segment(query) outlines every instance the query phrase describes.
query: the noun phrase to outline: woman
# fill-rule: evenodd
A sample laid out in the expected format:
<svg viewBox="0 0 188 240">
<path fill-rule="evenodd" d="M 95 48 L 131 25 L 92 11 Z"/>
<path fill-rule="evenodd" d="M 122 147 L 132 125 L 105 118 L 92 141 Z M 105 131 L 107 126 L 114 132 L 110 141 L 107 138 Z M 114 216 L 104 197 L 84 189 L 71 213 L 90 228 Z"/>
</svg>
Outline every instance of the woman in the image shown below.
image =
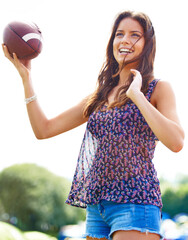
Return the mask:
<svg viewBox="0 0 188 240">
<path fill-rule="evenodd" d="M 28 113 L 33 130 L 38 139 L 48 138 L 63 133 L 88 121 L 80 152 L 71 190 L 66 203 L 87 209 L 86 230 L 86 239 L 106 239 L 121 240 L 160 239 L 160 221 L 162 205 L 159 183 L 152 160 L 157 141 L 160 141 L 172 151 L 177 152 L 183 148 L 184 133 L 179 122 L 176 110 L 175 97 L 170 85 L 166 82 L 155 79 L 153 73 L 153 67 L 155 55 L 155 34 L 151 21 L 145 14 L 127 11 L 118 15 L 115 21 L 107 48 L 106 61 L 98 77 L 98 87 L 94 93 L 69 110 L 50 120 L 46 118 L 39 105 L 32 86 L 29 61 L 19 61 L 14 53 L 13 58 L 9 55 L 7 47 L 3 45 L 4 54 L 16 67 L 23 81 Z"/>
</svg>

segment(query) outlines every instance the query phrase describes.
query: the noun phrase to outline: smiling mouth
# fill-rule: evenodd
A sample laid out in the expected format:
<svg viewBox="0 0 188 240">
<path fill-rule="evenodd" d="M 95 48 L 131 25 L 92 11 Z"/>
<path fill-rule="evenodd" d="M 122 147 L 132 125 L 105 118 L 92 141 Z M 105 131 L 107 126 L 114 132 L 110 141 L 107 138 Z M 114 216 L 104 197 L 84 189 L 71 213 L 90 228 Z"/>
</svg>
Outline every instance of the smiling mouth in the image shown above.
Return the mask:
<svg viewBox="0 0 188 240">
<path fill-rule="evenodd" d="M 133 53 L 133 50 L 132 49 L 122 48 L 118 50 L 120 51 L 119 52 L 122 54 L 128 54 Z"/>
</svg>

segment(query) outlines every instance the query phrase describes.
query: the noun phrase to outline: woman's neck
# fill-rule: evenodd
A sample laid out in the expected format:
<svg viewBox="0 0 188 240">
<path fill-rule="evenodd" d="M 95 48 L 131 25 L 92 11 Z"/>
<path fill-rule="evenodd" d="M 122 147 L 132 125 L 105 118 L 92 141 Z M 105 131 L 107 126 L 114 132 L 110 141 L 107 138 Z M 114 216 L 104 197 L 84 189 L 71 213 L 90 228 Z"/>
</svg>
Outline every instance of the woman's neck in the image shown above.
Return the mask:
<svg viewBox="0 0 188 240">
<path fill-rule="evenodd" d="M 120 86 L 125 85 L 128 81 L 131 73 L 130 70 L 132 68 L 123 68 L 119 75 L 119 81 L 118 85 Z"/>
<path fill-rule="evenodd" d="M 127 82 L 128 84 L 129 78 L 131 74 L 130 70 L 133 69 L 137 69 L 138 65 L 138 63 L 134 63 L 136 62 L 129 64 L 128 64 L 125 66 L 124 66 L 119 75 L 120 79 L 119 77 L 119 81 L 118 85 L 121 86 L 125 85 Z"/>
</svg>

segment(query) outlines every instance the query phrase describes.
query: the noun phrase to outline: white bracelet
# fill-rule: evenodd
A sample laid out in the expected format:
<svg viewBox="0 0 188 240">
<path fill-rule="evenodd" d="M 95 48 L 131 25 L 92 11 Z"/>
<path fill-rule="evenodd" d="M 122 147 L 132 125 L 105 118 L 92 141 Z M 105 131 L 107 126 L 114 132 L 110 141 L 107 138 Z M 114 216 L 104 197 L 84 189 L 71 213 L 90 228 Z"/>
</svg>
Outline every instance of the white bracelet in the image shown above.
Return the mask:
<svg viewBox="0 0 188 240">
<path fill-rule="evenodd" d="M 35 96 L 34 94 L 33 96 L 29 98 L 25 98 L 25 103 L 27 104 L 31 102 L 36 100 L 37 98 L 36 94 Z"/>
</svg>

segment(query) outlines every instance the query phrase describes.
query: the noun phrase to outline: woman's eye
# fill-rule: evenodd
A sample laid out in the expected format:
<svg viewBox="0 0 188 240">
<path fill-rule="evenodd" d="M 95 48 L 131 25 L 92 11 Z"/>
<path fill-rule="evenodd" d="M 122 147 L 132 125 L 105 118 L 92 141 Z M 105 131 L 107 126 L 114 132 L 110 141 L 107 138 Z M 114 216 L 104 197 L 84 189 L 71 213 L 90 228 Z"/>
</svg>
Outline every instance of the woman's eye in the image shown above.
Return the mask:
<svg viewBox="0 0 188 240">
<path fill-rule="evenodd" d="M 119 36 L 123 36 L 123 33 L 117 32 L 119 33 L 116 33 L 117 38 Z"/>
<path fill-rule="evenodd" d="M 138 35 L 140 34 L 134 33 L 133 32 L 132 37 L 140 38 L 142 36 Z"/>
</svg>

